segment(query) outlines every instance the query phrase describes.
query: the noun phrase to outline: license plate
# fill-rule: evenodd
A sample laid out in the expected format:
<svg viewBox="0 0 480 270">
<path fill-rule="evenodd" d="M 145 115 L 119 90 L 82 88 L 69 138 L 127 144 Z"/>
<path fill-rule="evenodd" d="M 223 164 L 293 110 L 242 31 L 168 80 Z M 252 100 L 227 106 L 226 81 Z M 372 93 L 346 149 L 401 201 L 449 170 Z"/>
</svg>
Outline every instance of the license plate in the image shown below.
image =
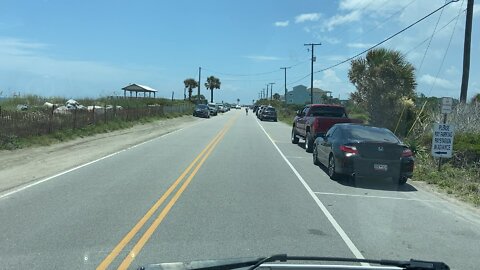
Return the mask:
<svg viewBox="0 0 480 270">
<path fill-rule="evenodd" d="M 388 165 L 384 164 L 374 164 L 374 169 L 378 171 L 387 171 L 388 169 Z"/>
</svg>

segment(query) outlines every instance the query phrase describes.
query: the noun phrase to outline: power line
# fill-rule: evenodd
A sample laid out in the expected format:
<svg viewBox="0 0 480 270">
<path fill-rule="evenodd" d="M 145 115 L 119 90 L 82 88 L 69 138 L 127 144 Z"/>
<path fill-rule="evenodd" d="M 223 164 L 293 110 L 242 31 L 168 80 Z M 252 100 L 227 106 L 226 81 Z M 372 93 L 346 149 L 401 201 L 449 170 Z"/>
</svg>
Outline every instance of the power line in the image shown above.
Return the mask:
<svg viewBox="0 0 480 270">
<path fill-rule="evenodd" d="M 274 70 L 265 72 L 246 74 L 241 74 L 227 73 L 221 72 L 206 68 L 203 68 L 203 69 L 217 74 L 231 76 L 245 77 L 254 76 L 259 76 L 266 75 L 274 73 L 281 72 L 278 70 Z"/>
<path fill-rule="evenodd" d="M 424 20 L 430 16 L 434 14 L 448 5 L 455 2 L 457 2 L 460 0 L 452 0 L 431 12 L 420 19 L 392 35 L 378 43 L 366 49 L 359 53 L 340 62 L 323 69 L 313 72 L 317 73 L 325 71 L 331 69 L 347 62 L 354 59 L 359 56 L 375 48 L 388 41 L 409 29 L 420 22 Z"/>
<path fill-rule="evenodd" d="M 289 86 L 291 85 L 299 82 L 310 76 L 310 74 L 308 74 L 303 77 L 299 79 L 292 82 L 290 82 L 286 85 Z"/>
<path fill-rule="evenodd" d="M 347 58 L 347 59 L 323 69 L 313 72 L 316 73 L 322 72 L 328 70 L 347 62 L 384 43 L 389 40 L 405 31 L 415 25 L 437 12 L 441 9 L 450 4 L 454 2 L 458 2 L 458 0 L 452 0 L 433 11 L 415 22 L 403 29 L 380 42 L 376 44 L 356 55 L 352 57 Z M 300 78 L 287 84 L 289 86 L 299 82 L 310 76 L 310 73 Z M 408 54 L 422 45 L 431 38 L 429 37 L 424 40 L 412 49 L 405 54 Z M 459 17 L 455 16 L 450 21 L 435 32 L 437 33 L 445 28 L 452 22 Z"/>
<path fill-rule="evenodd" d="M 432 90 L 436 83 L 436 81 L 440 72 L 442 68 L 447 54 L 453 38 L 458 21 L 462 11 L 462 7 L 464 2 L 464 0 L 462 0 L 462 2 L 460 6 L 460 9 L 456 18 L 455 24 L 452 30 L 452 32 L 446 49 L 444 54 L 440 65 L 438 70 L 437 71 L 434 81 L 429 91 L 429 94 L 427 95 L 430 95 Z"/>
<path fill-rule="evenodd" d="M 430 38 L 431 37 L 428 37 L 419 43 L 414 47 L 407 51 L 404 55 L 408 55 L 409 54 L 413 51 L 417 49 L 422 45 L 427 42 Z M 454 21 L 457 20 L 458 16 L 454 16 L 451 20 L 444 25 L 435 32 L 435 34 L 436 34 L 444 29 Z M 465 9 L 462 11 L 464 12 L 467 10 Z"/>
<path fill-rule="evenodd" d="M 411 0 L 411 1 L 400 9 L 393 13 L 379 24 L 376 24 L 376 25 L 365 32 L 363 32 L 359 35 L 354 38 L 355 39 L 347 40 L 350 42 L 359 40 L 362 37 L 385 24 L 388 21 L 398 14 L 402 12 L 416 0 Z M 325 52 L 323 53 L 326 54 L 338 50 L 338 47 L 337 47 L 333 49 Z M 369 4 L 365 5 L 368 6 L 368 5 Z M 366 7 L 362 8 L 365 9 L 365 8 Z"/>
<path fill-rule="evenodd" d="M 443 11 L 441 11 L 432 33 L 429 41 L 424 53 L 418 69 L 417 68 L 418 72 L 420 71 L 422 67 L 427 53 L 429 49 L 431 43 L 435 34 L 435 32 L 437 28 L 443 13 L 444 9 L 441 10 Z M 448 0 L 445 0 L 445 4 L 447 1 Z"/>
</svg>

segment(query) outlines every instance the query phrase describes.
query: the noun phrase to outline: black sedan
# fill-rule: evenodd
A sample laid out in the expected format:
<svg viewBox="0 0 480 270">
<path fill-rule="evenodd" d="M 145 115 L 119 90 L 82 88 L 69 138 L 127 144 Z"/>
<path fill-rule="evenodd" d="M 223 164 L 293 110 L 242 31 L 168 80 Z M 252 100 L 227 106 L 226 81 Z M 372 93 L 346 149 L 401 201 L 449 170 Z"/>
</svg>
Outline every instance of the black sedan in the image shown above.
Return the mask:
<svg viewBox="0 0 480 270">
<path fill-rule="evenodd" d="M 323 164 L 327 167 L 329 176 L 332 180 L 336 180 L 343 176 L 378 178 L 384 178 L 391 177 L 400 184 L 405 184 L 408 178 L 412 178 L 414 166 L 414 158 L 411 150 L 405 145 L 388 129 L 356 124 L 346 123 L 334 125 L 324 136 L 316 139 L 313 148 L 313 161 L 315 165 Z"/>
<path fill-rule="evenodd" d="M 193 116 L 201 117 L 210 118 L 210 111 L 208 106 L 204 104 L 197 104 L 194 109 Z"/>
</svg>

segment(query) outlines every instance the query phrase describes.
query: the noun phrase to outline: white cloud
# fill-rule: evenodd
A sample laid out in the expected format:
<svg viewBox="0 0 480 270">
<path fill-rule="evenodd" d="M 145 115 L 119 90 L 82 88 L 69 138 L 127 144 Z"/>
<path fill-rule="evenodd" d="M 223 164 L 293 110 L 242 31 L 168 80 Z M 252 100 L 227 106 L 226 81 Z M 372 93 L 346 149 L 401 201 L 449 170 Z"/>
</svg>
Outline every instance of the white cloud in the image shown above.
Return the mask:
<svg viewBox="0 0 480 270">
<path fill-rule="evenodd" d="M 295 23 L 302 23 L 308 21 L 317 21 L 321 18 L 321 14 L 319 13 L 304 13 L 306 14 L 301 14 L 295 17 Z"/>
<path fill-rule="evenodd" d="M 344 10 L 359 10 L 370 11 L 374 12 L 383 13 L 391 11 L 396 10 L 406 5 L 410 1 L 404 0 L 405 1 L 377 0 L 373 1 L 357 0 L 342 0 L 339 4 L 339 9 Z"/>
<path fill-rule="evenodd" d="M 273 61 L 282 60 L 282 58 L 274 56 L 256 55 L 249 55 L 244 57 L 246 58 L 257 61 Z"/>
<path fill-rule="evenodd" d="M 326 27 L 328 31 L 331 31 L 337 26 L 348 23 L 358 21 L 361 19 L 361 12 L 357 10 L 356 10 L 344 15 L 336 15 L 328 19 L 325 23 L 325 27 Z"/>
<path fill-rule="evenodd" d="M 434 76 L 427 74 L 425 74 L 420 77 L 419 81 L 431 86 L 435 86 L 440 87 L 447 89 L 453 89 L 459 87 L 455 85 L 455 84 L 448 80 L 441 78 L 435 78 Z"/>
<path fill-rule="evenodd" d="M 322 78 L 317 80 L 314 80 L 314 87 L 316 87 L 320 88 L 324 90 L 332 91 L 335 90 L 333 86 L 334 84 L 337 85 L 337 84 L 342 82 L 342 80 L 337 76 L 335 71 L 331 69 L 327 70 L 322 73 Z"/>
<path fill-rule="evenodd" d="M 315 38 L 319 40 L 323 43 L 333 44 L 332 45 L 338 44 L 342 41 L 341 40 L 335 37 L 331 36 L 322 35 L 317 33 L 314 33 Z"/>
<path fill-rule="evenodd" d="M 74 96 L 97 96 L 104 89 L 111 89 L 112 85 L 121 86 L 124 82 L 125 78 L 130 78 L 132 81 L 137 80 L 148 84 L 148 78 L 154 78 L 153 74 L 158 73 L 158 67 L 156 72 L 149 69 L 152 67 L 138 69 L 117 67 L 109 64 L 91 61 L 67 60 L 57 58 L 45 55 L 41 50 L 50 47 L 48 44 L 31 42 L 20 39 L 4 37 L 0 37 L 0 75 L 0 80 L 4 85 L 8 84 L 8 87 L 21 89 L 25 92 L 33 92 L 37 94 L 47 95 Z"/>
<path fill-rule="evenodd" d="M 285 21 L 278 21 L 274 23 L 275 26 L 280 27 L 287 27 L 289 25 L 289 21 L 287 20 Z"/>
<path fill-rule="evenodd" d="M 343 81 L 332 68 L 321 73 L 321 79 L 314 80 L 314 87 L 316 87 L 327 91 L 331 91 L 332 96 L 335 97 L 348 98 L 350 92 L 352 92 L 355 90 L 352 84 L 350 84 L 346 76 Z"/>
<path fill-rule="evenodd" d="M 348 42 L 347 47 L 351 48 L 355 48 L 364 49 L 372 47 L 375 44 L 369 43 L 349 43 Z"/>
<path fill-rule="evenodd" d="M 456 76 L 460 75 L 460 70 L 456 67 L 452 65 L 448 67 L 445 71 L 446 74 L 452 76 Z"/>
<path fill-rule="evenodd" d="M 48 47 L 47 46 L 47 44 L 34 42 L 28 42 L 24 40 L 13 38 L 6 37 L 4 38 L 0 38 L 0 54 L 15 55 L 32 55 L 34 51 Z"/>
</svg>

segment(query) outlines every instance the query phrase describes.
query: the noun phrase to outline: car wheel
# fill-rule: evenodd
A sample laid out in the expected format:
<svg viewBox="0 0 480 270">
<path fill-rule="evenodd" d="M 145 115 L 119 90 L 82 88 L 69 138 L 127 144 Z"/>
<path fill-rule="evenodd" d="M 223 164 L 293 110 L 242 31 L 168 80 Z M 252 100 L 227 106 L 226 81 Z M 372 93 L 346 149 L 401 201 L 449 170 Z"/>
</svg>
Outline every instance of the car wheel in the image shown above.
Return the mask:
<svg viewBox="0 0 480 270">
<path fill-rule="evenodd" d="M 299 140 L 297 136 L 296 135 L 295 128 L 292 128 L 291 136 L 291 140 L 292 144 L 298 144 Z"/>
<path fill-rule="evenodd" d="M 305 148 L 306 152 L 311 153 L 313 149 L 312 147 L 313 145 L 313 140 L 312 140 L 310 132 L 308 132 L 306 133 L 305 142 Z"/>
<path fill-rule="evenodd" d="M 327 166 L 328 172 L 328 176 L 329 174 L 330 179 L 334 180 L 338 180 L 338 175 L 335 171 L 336 167 L 335 163 L 335 159 L 333 155 L 331 154 L 329 158 L 328 167 Z"/>
<path fill-rule="evenodd" d="M 312 153 L 313 160 L 313 164 L 318 166 L 319 164 L 320 166 L 320 162 L 318 160 L 318 151 L 316 146 L 314 143 L 313 150 L 313 155 Z"/>
<path fill-rule="evenodd" d="M 400 176 L 398 180 L 398 184 L 401 185 L 407 184 L 406 183 L 408 179 L 408 178 L 404 176 Z"/>
</svg>

